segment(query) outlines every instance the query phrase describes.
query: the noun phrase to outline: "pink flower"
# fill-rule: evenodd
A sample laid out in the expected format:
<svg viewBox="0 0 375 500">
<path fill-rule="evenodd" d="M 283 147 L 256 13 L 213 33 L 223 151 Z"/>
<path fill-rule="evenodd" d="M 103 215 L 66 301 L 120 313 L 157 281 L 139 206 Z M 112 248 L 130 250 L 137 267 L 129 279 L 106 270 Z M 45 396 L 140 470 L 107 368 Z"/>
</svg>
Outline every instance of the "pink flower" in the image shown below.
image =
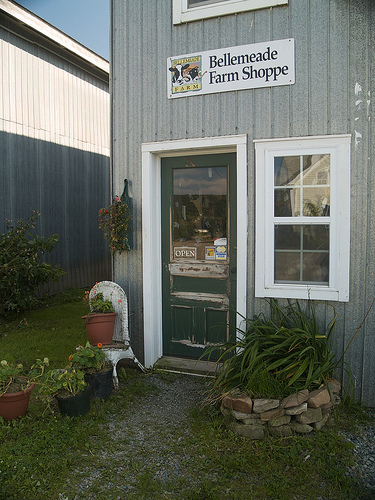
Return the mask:
<svg viewBox="0 0 375 500">
<path fill-rule="evenodd" d="M 120 299 L 118 299 L 118 303 L 121 303 L 123 301 Z"/>
</svg>

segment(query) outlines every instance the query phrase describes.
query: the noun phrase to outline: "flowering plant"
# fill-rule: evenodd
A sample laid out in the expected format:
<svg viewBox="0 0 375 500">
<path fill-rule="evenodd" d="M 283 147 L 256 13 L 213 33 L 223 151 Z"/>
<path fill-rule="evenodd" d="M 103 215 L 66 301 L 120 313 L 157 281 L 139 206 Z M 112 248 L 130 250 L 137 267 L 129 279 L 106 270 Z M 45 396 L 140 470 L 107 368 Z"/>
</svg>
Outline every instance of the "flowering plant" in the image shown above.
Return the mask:
<svg viewBox="0 0 375 500">
<path fill-rule="evenodd" d="M 108 368 L 110 364 L 107 360 L 106 356 L 102 348 L 102 344 L 98 342 L 97 346 L 93 346 L 90 342 L 87 342 L 85 346 L 79 346 L 76 350 L 76 352 L 69 357 L 69 359 L 71 366 L 84 370 L 86 372 L 101 372 L 104 368 Z"/>
<path fill-rule="evenodd" d="M 105 238 L 108 240 L 111 253 L 119 252 L 120 253 L 126 250 L 130 250 L 127 232 L 131 218 L 128 204 L 125 201 L 124 194 L 120 197 L 116 196 L 108 208 L 101 208 L 99 211 L 99 228 L 103 230 Z"/>
<path fill-rule="evenodd" d="M 37 359 L 35 363 L 30 370 L 26 370 L 21 363 L 16 364 L 3 360 L 0 363 L 0 397 L 7 393 L 13 393 L 27 390 L 33 383 L 38 378 L 43 375 L 45 367 L 48 366 L 49 362 L 48 358 L 43 358 L 45 360 Z"/>
<path fill-rule="evenodd" d="M 83 301 L 89 304 L 91 313 L 97 313 L 101 314 L 106 313 L 114 313 L 115 311 L 113 307 L 112 303 L 110 299 L 104 299 L 103 293 L 96 293 L 94 285 L 94 296 L 90 299 L 89 295 L 89 291 L 85 291 L 85 295 Z"/>
</svg>

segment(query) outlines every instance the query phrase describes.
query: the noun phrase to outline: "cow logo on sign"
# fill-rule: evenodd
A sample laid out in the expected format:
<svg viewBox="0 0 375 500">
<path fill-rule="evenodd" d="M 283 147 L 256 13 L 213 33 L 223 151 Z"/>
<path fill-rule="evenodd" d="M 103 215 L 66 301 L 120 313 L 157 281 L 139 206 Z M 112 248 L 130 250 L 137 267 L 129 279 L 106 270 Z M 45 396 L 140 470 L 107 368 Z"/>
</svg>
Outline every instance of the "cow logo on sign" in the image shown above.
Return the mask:
<svg viewBox="0 0 375 500">
<path fill-rule="evenodd" d="M 193 56 L 177 59 L 171 59 L 169 68 L 171 81 L 171 92 L 173 95 L 192 91 L 197 91 L 202 89 L 201 60 L 201 56 Z"/>
</svg>

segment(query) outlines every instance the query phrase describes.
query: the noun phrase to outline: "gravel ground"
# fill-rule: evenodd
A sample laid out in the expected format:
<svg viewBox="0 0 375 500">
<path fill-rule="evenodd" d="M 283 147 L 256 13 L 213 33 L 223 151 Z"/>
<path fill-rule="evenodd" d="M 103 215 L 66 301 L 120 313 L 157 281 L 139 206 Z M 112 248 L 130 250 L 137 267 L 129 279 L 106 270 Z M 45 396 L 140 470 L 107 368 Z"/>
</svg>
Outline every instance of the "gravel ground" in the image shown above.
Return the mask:
<svg viewBox="0 0 375 500">
<path fill-rule="evenodd" d="M 344 438 L 355 446 L 354 451 L 355 465 L 346 471 L 348 475 L 358 477 L 365 486 L 369 493 L 369 498 L 375 498 L 375 409 L 369 409 L 369 415 L 372 421 L 370 425 L 361 426 L 355 434 L 345 431 L 340 431 L 340 433 Z"/>
<path fill-rule="evenodd" d="M 102 450 L 101 461 L 110 463 L 113 475 L 124 475 L 130 466 L 137 467 L 142 471 L 145 467 L 153 470 L 154 477 L 163 481 L 173 479 L 187 474 L 187 468 L 184 462 L 189 461 L 189 450 L 179 450 L 178 454 L 171 452 L 171 443 L 176 443 L 176 430 L 179 429 L 177 443 L 184 438 L 181 431 L 191 408 L 203 400 L 206 387 L 202 378 L 190 376 L 176 376 L 171 380 L 154 374 L 147 377 L 147 384 L 157 386 L 158 391 L 153 390 L 143 395 L 137 404 L 130 408 L 126 415 L 116 415 L 110 425 L 113 447 L 109 446 Z M 371 411 L 372 424 L 361 427 L 357 433 L 341 432 L 345 439 L 354 444 L 355 465 L 347 471 L 347 475 L 359 478 L 368 493 L 362 499 L 366 500 L 375 498 L 375 442 L 374 411 Z M 60 496 L 59 500 L 91 499 L 90 490 L 93 480 L 98 477 L 99 471 L 81 469 L 78 473 L 81 477 L 78 493 L 72 497 Z M 130 477 L 121 488 L 122 490 L 118 498 L 126 498 L 126 493 L 135 492 L 135 485 Z"/>
</svg>

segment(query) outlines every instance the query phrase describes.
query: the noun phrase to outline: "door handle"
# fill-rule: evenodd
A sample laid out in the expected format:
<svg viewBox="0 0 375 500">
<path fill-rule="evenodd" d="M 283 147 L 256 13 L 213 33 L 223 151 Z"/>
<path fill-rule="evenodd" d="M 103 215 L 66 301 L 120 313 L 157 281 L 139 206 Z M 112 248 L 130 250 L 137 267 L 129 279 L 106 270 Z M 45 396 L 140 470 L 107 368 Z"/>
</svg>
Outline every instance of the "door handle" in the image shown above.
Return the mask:
<svg viewBox="0 0 375 500">
<path fill-rule="evenodd" d="M 237 271 L 236 267 L 232 267 L 234 268 L 231 268 L 231 274 L 236 274 L 237 272 Z"/>
</svg>

